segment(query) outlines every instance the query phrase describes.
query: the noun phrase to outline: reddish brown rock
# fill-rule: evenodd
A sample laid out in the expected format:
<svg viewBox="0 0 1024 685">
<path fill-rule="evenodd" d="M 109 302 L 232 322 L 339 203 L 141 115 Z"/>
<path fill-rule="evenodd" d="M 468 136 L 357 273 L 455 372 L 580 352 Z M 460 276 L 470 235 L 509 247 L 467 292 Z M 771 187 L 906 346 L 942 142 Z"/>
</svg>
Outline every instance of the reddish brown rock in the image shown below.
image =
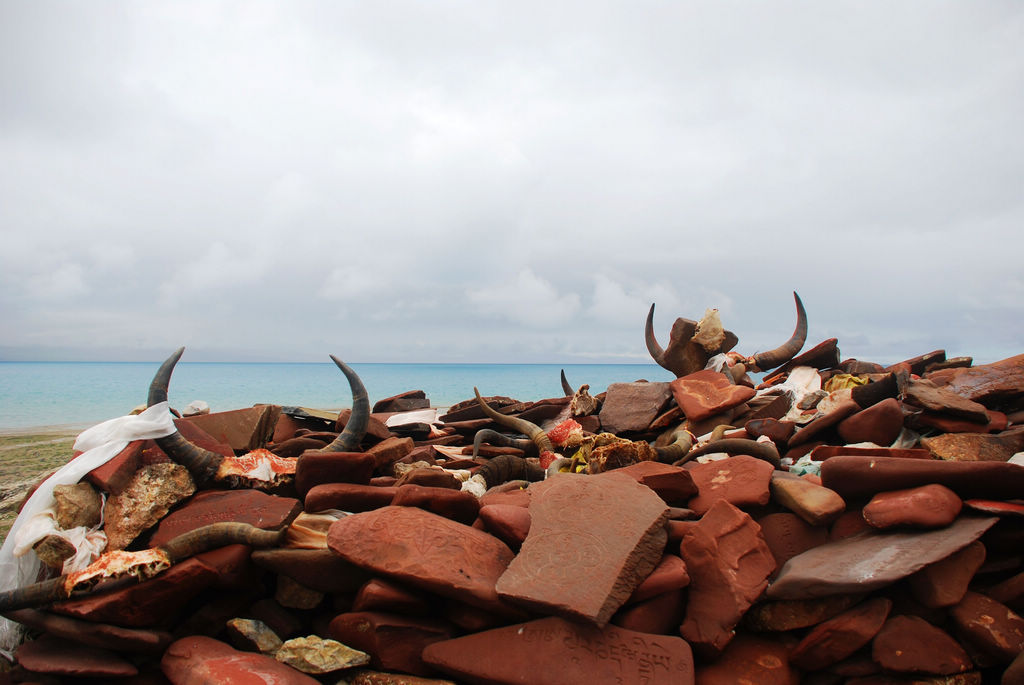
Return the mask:
<svg viewBox="0 0 1024 685">
<path fill-rule="evenodd" d="M 767 462 L 745 454 L 694 466 L 688 470 L 698 488 L 698 495 L 690 500 L 689 507 L 699 514 L 707 512 L 717 501 L 726 501 L 738 507 L 766 505 L 770 498 L 770 481 L 774 468 Z"/>
<path fill-rule="evenodd" d="M 429 467 L 431 468 L 413 468 L 403 473 L 394 484 L 399 487 L 410 485 L 440 489 L 445 489 L 457 491 L 461 488 L 461 483 L 454 475 L 443 469 Z"/>
<path fill-rule="evenodd" d="M 813 626 L 837 615 L 861 601 L 863 595 L 840 595 L 804 600 L 760 601 L 751 608 L 744 617 L 743 624 L 759 632 L 772 631 L 786 631 Z"/>
<path fill-rule="evenodd" d="M 980 461 L 985 462 L 1005 462 L 1016 453 L 1024 450 L 1024 428 L 1016 428 L 996 434 L 976 433 L 950 433 L 921 439 L 922 446 L 926 448 L 938 459 L 966 462 Z"/>
<path fill-rule="evenodd" d="M 379 400 L 373 406 L 372 413 L 401 412 L 430 408 L 430 403 L 423 390 L 411 390 L 397 395 Z"/>
<path fill-rule="evenodd" d="M 845 501 L 834 491 L 813 482 L 807 477 L 801 477 L 782 471 L 776 470 L 771 475 L 770 488 L 772 499 L 778 504 L 788 509 L 812 526 L 825 526 L 836 520 L 846 509 Z"/>
<path fill-rule="evenodd" d="M 498 594 L 510 601 L 539 611 L 564 615 L 603 626 L 661 559 L 667 538 L 665 527 L 667 508 L 660 497 L 628 476 L 609 474 L 598 476 L 560 474 L 531 486 L 530 531 L 519 552 L 497 584 Z M 588 512 L 585 516 L 565 516 L 570 511 Z"/>
<path fill-rule="evenodd" d="M 885 457 L 907 458 L 931 460 L 932 456 L 928 450 L 921 448 L 894 448 L 880 447 L 874 448 L 843 445 L 823 445 L 815 446 L 809 453 L 812 459 L 816 461 L 823 461 L 836 456 Z"/>
<path fill-rule="evenodd" d="M 776 568 L 780 569 L 786 561 L 812 548 L 825 543 L 828 536 L 827 531 L 824 527 L 810 525 L 794 514 L 788 513 L 773 513 L 760 518 L 756 520 L 762 529 L 762 533 L 776 563 Z"/>
<path fill-rule="evenodd" d="M 774 373 L 788 372 L 799 366 L 808 366 L 818 369 L 829 369 L 838 365 L 840 353 L 837 344 L 838 338 L 829 338 L 802 353 L 774 371 Z"/>
<path fill-rule="evenodd" d="M 3 613 L 6 617 L 21 624 L 31 630 L 41 631 L 55 638 L 94 647 L 132 653 L 160 653 L 171 641 L 171 635 L 163 631 L 127 628 L 101 623 L 90 622 L 30 609 L 22 609 Z"/>
<path fill-rule="evenodd" d="M 314 486 L 308 491 L 305 497 L 305 512 L 315 512 L 330 509 L 337 509 L 352 513 L 367 511 L 390 505 L 397 491 L 396 487 L 386 487 L 348 483 L 330 483 Z"/>
<path fill-rule="evenodd" d="M 989 597 L 1019 612 L 1024 611 L 1024 572 L 1015 575 L 985 590 L 984 594 Z"/>
<path fill-rule="evenodd" d="M 826 460 L 821 467 L 822 484 L 834 490 L 846 500 L 872 496 L 880 491 L 906 489 L 934 483 L 946 486 L 963 499 L 977 498 L 988 499 L 1014 499 L 1024 492 L 1024 469 L 1016 464 L 988 462 L 967 462 L 880 457 L 838 456 Z"/>
<path fill-rule="evenodd" d="M 240 490 L 211 490 L 201 492 L 190 499 L 185 505 L 163 518 L 150 541 L 150 547 L 161 546 L 173 538 L 205 525 L 222 522 L 233 522 L 246 523 L 262 529 L 277 530 L 293 520 L 302 509 L 300 502 L 292 498 L 270 495 L 257 490 L 244 489 Z"/>
<path fill-rule="evenodd" d="M 932 484 L 910 489 L 882 492 L 874 496 L 863 509 L 863 515 L 866 521 L 875 528 L 886 529 L 898 526 L 910 526 L 922 528 L 937 528 L 949 525 L 959 514 L 962 508 L 962 500 L 950 489 L 938 484 Z"/>
<path fill-rule="evenodd" d="M 380 470 L 410 454 L 414 448 L 414 443 L 411 437 L 389 437 L 376 444 L 368 449 L 367 453 L 373 455 L 376 463 L 376 468 Z"/>
<path fill-rule="evenodd" d="M 1024 619 L 1004 605 L 990 598 L 975 592 L 968 591 L 960 602 L 950 609 L 950 615 L 957 629 L 965 635 L 974 646 L 999 663 L 1008 664 L 1024 650 Z"/>
<path fill-rule="evenodd" d="M 425 662 L 464 681 L 476 683 L 550 685 L 694 685 L 693 659 L 690 647 L 681 638 L 636 632 L 612 626 L 602 629 L 551 617 L 525 623 L 508 626 L 432 644 L 424 650 L 423 658 Z"/>
<path fill-rule="evenodd" d="M 332 593 L 354 592 L 366 582 L 368 575 L 365 570 L 346 561 L 326 549 L 279 549 L 253 550 L 252 559 L 255 564 L 274 573 L 290 577 L 300 584 L 323 593 Z"/>
<path fill-rule="evenodd" d="M 984 545 L 979 541 L 975 541 L 946 558 L 930 564 L 908 578 L 909 585 L 914 597 L 926 607 L 935 608 L 951 606 L 957 603 L 963 598 L 974 575 L 984 562 L 986 553 Z"/>
<path fill-rule="evenodd" d="M 668 383 L 636 383 L 614 383 L 608 386 L 607 393 L 599 415 L 602 427 L 607 431 L 618 434 L 629 432 L 638 432 L 645 431 L 651 423 L 661 412 L 671 396 L 671 391 Z"/>
<path fill-rule="evenodd" d="M 157 576 L 137 585 L 133 585 L 109 592 L 56 603 L 52 607 L 53 612 L 87 620 L 131 627 L 147 627 L 163 624 L 179 615 L 189 600 L 218 580 L 218 573 L 194 557 L 179 563 Z"/>
<path fill-rule="evenodd" d="M 423 618 L 412 618 L 377 612 L 352 612 L 338 615 L 330 623 L 328 635 L 339 642 L 369 654 L 371 658 L 370 664 L 375 668 L 400 671 L 418 675 L 429 675 L 433 670 L 424 664 L 421 656 L 425 647 L 436 642 L 451 639 L 453 632 L 450 626 L 442 622 Z"/>
<path fill-rule="evenodd" d="M 323 449 L 331 440 L 302 436 L 289 439 L 272 446 L 270 450 L 273 454 L 283 458 L 297 458 L 306 451 Z"/>
<path fill-rule="evenodd" d="M 853 509 L 844 513 L 834 522 L 829 530 L 829 541 L 833 542 L 851 537 L 867 530 L 875 530 L 864 518 L 862 512 L 857 509 Z"/>
<path fill-rule="evenodd" d="M 756 394 L 753 388 L 734 384 L 722 373 L 709 369 L 705 369 L 676 379 L 670 383 L 671 392 L 688 420 L 699 421 L 747 402 Z"/>
<path fill-rule="evenodd" d="M 265 655 L 239 651 L 227 644 L 205 636 L 189 636 L 178 640 L 169 646 L 161 661 L 162 672 L 173 685 L 192 685 L 222 683 L 252 684 L 277 683 L 292 685 L 319 685 L 317 680 L 277 661 L 273 658 Z"/>
<path fill-rule="evenodd" d="M 684 616 L 685 596 L 682 590 L 676 589 L 656 596 L 626 605 L 613 615 L 609 623 L 623 628 L 644 633 L 674 635 Z"/>
<path fill-rule="evenodd" d="M 514 550 L 518 550 L 527 536 L 531 525 L 531 518 L 528 508 L 521 506 L 505 504 L 494 504 L 481 507 L 479 514 L 488 532 L 493 534 Z"/>
<path fill-rule="evenodd" d="M 745 513 L 723 500 L 714 504 L 701 519 L 684 535 L 680 545 L 680 555 L 686 563 L 691 580 L 685 620 L 680 628 L 680 633 L 692 646 L 710 654 L 720 652 L 732 637 L 734 628 L 751 604 L 761 596 L 775 567 L 774 560 L 757 524 Z"/>
<path fill-rule="evenodd" d="M 761 636 L 742 634 L 736 637 L 725 649 L 719 659 L 712 663 L 698 667 L 696 671 L 696 681 L 703 685 L 799 685 L 801 676 L 789 663 L 789 648 L 782 642 Z"/>
<path fill-rule="evenodd" d="M 999 685 L 1024 685 L 1024 651 L 1022 651 L 1007 668 L 1004 672 Z"/>
<path fill-rule="evenodd" d="M 872 598 L 820 624 L 810 631 L 791 653 L 791 663 L 805 670 L 818 670 L 835 663 L 851 655 L 870 641 L 881 629 L 888 615 L 892 605 L 890 600 L 883 598 Z"/>
<path fill-rule="evenodd" d="M 911 379 L 905 388 L 905 396 L 908 403 L 931 411 L 938 412 L 976 423 L 986 424 L 988 420 L 985 406 L 977 402 L 972 401 L 947 389 L 936 385 L 933 381 L 926 379 Z"/>
<path fill-rule="evenodd" d="M 139 670 L 128 661 L 109 650 L 67 642 L 55 637 L 45 635 L 37 639 L 23 643 L 17 648 L 15 657 L 17 662 L 25 669 L 34 673 L 80 678 L 88 677 L 97 678 L 120 678 L 136 675 Z"/>
<path fill-rule="evenodd" d="M 430 605 L 421 595 L 414 592 L 401 585 L 384 580 L 375 578 L 364 584 L 359 590 L 353 602 L 352 609 L 356 612 L 387 612 L 400 614 L 408 616 L 420 616 L 427 615 L 430 611 Z"/>
<path fill-rule="evenodd" d="M 919 617 L 902 615 L 889 618 L 872 641 L 872 657 L 885 671 L 901 673 L 947 675 L 965 672 L 973 667 L 972 661 L 960 645 L 947 633 Z"/>
<path fill-rule="evenodd" d="M 395 496 L 392 501 L 392 505 L 401 506 L 418 507 L 461 523 L 468 525 L 472 524 L 479 514 L 480 508 L 479 500 L 470 492 L 445 488 L 427 487 L 416 485 L 403 485 L 398 487 Z"/>
<path fill-rule="evenodd" d="M 848 443 L 870 442 L 882 446 L 888 446 L 898 437 L 903 427 L 904 417 L 898 401 L 894 398 L 888 398 L 856 413 L 840 422 L 837 429 L 841 438 Z"/>
<path fill-rule="evenodd" d="M 843 401 L 835 403 L 828 412 L 816 418 L 802 428 L 798 429 L 790 439 L 788 444 L 791 448 L 815 439 L 819 439 L 827 430 L 834 427 L 847 418 L 861 411 L 861 407 L 852 399 L 847 398 Z"/>
<path fill-rule="evenodd" d="M 141 454 L 146 441 L 136 440 L 131 442 L 109 461 L 86 474 L 84 478 L 98 489 L 109 494 L 118 494 L 128 485 L 135 473 L 141 466 Z"/>
<path fill-rule="evenodd" d="M 377 510 L 347 516 L 332 525 L 327 538 L 329 548 L 344 559 L 369 570 L 426 590 L 499 612 L 506 610 L 495 592 L 495 584 L 514 556 L 511 550 L 494 536 L 418 508 L 397 506 L 389 506 Z"/>
<path fill-rule="evenodd" d="M 384 440 L 392 436 L 391 432 L 387 427 L 381 417 L 375 416 L 371 413 L 368 423 L 365 441 L 377 441 Z M 351 409 L 344 409 L 338 413 L 333 430 L 338 433 L 344 430 L 351 416 Z"/>
<path fill-rule="evenodd" d="M 934 428 L 946 433 L 986 433 L 999 432 L 1007 429 L 1009 422 L 1007 415 L 997 411 L 987 410 L 988 422 L 981 424 L 936 413 L 926 411 L 917 416 L 913 417 L 912 427 L 920 428 Z"/>
<path fill-rule="evenodd" d="M 368 484 L 376 465 L 376 459 L 372 454 L 350 452 L 338 453 L 306 452 L 301 455 L 296 463 L 295 486 L 300 496 L 304 498 L 310 489 L 317 485 L 332 483 L 343 483 Z"/>
<path fill-rule="evenodd" d="M 866 533 L 813 548 L 787 562 L 772 585 L 767 589 L 767 597 L 774 599 L 800 599 L 870 591 L 895 582 L 961 549 L 976 540 L 995 523 L 997 519 L 962 516 L 946 528 L 926 531 Z"/>
<path fill-rule="evenodd" d="M 488 506 L 494 504 L 505 504 L 524 507 L 529 507 L 532 497 L 532 491 L 529 489 L 516 489 L 505 491 L 500 491 L 492 489 L 483 495 L 480 499 L 481 507 Z"/>
<path fill-rule="evenodd" d="M 990 364 L 964 368 L 942 370 L 928 373 L 926 378 L 958 395 L 974 401 L 988 403 L 1016 397 L 1024 393 L 1024 353 Z"/>
<path fill-rule="evenodd" d="M 646 600 L 673 590 L 681 589 L 689 585 L 690 580 L 685 563 L 681 558 L 673 554 L 665 554 L 655 567 L 653 571 L 640 583 L 627 600 L 626 604 L 633 603 Z"/>
<path fill-rule="evenodd" d="M 263 447 L 272 439 L 281 408 L 274 405 L 258 405 L 250 408 L 185 417 L 181 421 L 189 423 L 201 429 L 218 443 L 225 443 L 238 452 L 246 452 Z"/>
<path fill-rule="evenodd" d="M 107 550 L 123 550 L 143 531 L 160 521 L 174 505 L 195 492 L 195 485 L 186 468 L 172 462 L 142 467 L 120 494 L 110 497 L 104 507 L 104 530 L 108 538 Z"/>
<path fill-rule="evenodd" d="M 615 470 L 616 473 L 629 475 L 653 490 L 669 505 L 685 505 L 699 490 L 694 482 L 692 475 L 687 469 L 653 461 L 641 461 L 641 462 Z"/>
</svg>

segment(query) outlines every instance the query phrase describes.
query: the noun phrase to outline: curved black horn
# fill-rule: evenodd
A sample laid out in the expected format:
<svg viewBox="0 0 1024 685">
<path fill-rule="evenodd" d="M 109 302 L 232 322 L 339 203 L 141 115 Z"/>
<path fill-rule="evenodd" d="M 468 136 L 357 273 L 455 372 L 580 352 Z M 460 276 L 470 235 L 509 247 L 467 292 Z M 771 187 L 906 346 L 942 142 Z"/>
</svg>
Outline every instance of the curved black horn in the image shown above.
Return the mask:
<svg viewBox="0 0 1024 685">
<path fill-rule="evenodd" d="M 658 456 L 657 461 L 662 463 L 671 464 L 685 458 L 692 448 L 694 440 L 694 436 L 687 430 L 680 428 L 673 433 L 673 442 L 667 446 L 654 448 Z"/>
<path fill-rule="evenodd" d="M 798 294 L 794 290 L 793 294 L 797 310 L 797 323 L 791 338 L 784 344 L 772 350 L 754 355 L 751 359 L 754 368 L 759 371 L 765 371 L 773 369 L 784 364 L 797 355 L 805 343 L 807 334 L 807 319 L 805 310 Z"/>
<path fill-rule="evenodd" d="M 710 453 L 723 452 L 732 456 L 742 454 L 761 459 L 771 464 L 778 469 L 781 464 L 778 451 L 773 442 L 760 442 L 748 439 L 734 438 L 723 438 L 706 444 L 700 447 L 691 450 L 681 459 L 674 463 L 680 465 L 699 456 Z"/>
<path fill-rule="evenodd" d="M 201 486 L 214 477 L 224 457 L 221 455 L 197 446 L 186 439 L 176 430 L 170 435 L 155 439 L 157 444 L 171 459 L 187 468 L 197 486 Z M 149 407 L 167 400 L 170 377 L 185 348 L 181 347 L 172 354 L 159 368 L 150 386 L 147 403 Z"/>
<path fill-rule="evenodd" d="M 483 478 L 488 489 L 511 480 L 524 480 L 532 482 L 544 479 L 545 471 L 537 465 L 532 464 L 522 457 L 506 454 L 493 458 L 479 468 L 475 473 Z"/>
<path fill-rule="evenodd" d="M 343 430 L 333 442 L 318 451 L 323 452 L 351 452 L 357 448 L 365 435 L 369 424 L 370 407 L 366 390 L 362 382 L 354 370 L 333 355 L 329 356 L 347 378 L 352 392 L 352 411 L 350 417 Z"/>
<path fill-rule="evenodd" d="M 512 438 L 496 431 L 489 429 L 480 429 L 474 436 L 473 450 L 472 457 L 477 458 L 480 445 L 485 442 L 489 444 L 504 447 L 511 447 L 522 450 L 524 453 L 529 451 L 535 444 L 530 440 L 518 439 Z"/>
<path fill-rule="evenodd" d="M 563 368 L 560 372 L 560 377 L 562 389 L 565 396 L 573 396 L 575 393 L 572 387 L 567 380 L 564 370 Z"/>
<path fill-rule="evenodd" d="M 287 530 L 287 525 L 279 530 L 265 530 L 248 524 L 236 522 L 221 522 L 207 525 L 179 535 L 160 547 L 165 552 L 172 563 L 176 563 L 181 560 L 209 550 L 232 544 L 243 544 L 256 548 L 264 548 L 276 546 L 283 541 Z"/>
<path fill-rule="evenodd" d="M 665 364 L 664 355 L 664 350 L 657 341 L 655 337 L 653 325 L 653 319 L 655 307 L 653 302 L 647 316 L 645 327 L 645 340 L 647 348 L 653 359 L 661 366 L 671 371 Z"/>
<path fill-rule="evenodd" d="M 479 405 L 486 416 L 504 427 L 509 428 L 525 435 L 536 445 L 541 454 L 546 451 L 553 452 L 553 447 L 551 442 L 544 430 L 535 424 L 524 419 L 500 414 L 484 402 L 477 388 L 474 386 L 474 392 Z"/>
</svg>

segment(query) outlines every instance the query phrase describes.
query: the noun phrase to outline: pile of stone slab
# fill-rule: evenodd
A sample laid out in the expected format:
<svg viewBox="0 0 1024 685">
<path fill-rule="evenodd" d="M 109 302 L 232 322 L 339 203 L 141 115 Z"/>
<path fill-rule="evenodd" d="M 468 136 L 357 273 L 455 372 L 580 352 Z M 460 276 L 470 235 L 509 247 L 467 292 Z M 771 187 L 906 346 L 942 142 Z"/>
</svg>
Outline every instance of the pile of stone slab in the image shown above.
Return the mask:
<svg viewBox="0 0 1024 685">
<path fill-rule="evenodd" d="M 569 467 L 554 468 L 524 440 L 474 443 L 479 430 L 506 431 L 471 400 L 435 417 L 419 390 L 377 402 L 358 452 L 323 452 L 351 415 L 267 405 L 176 420 L 179 433 L 195 444 L 229 457 L 264 448 L 295 463 L 295 475 L 269 490 L 216 486 L 201 489 L 151 441 L 136 441 L 77 485 L 55 492 L 62 526 L 94 522 L 102 509 L 110 549 L 151 549 L 213 522 L 242 522 L 266 530 L 287 530 L 279 545 L 259 549 L 236 543 L 196 554 L 148 580 L 55 603 L 4 612 L 29 630 L 2 682 L 426 684 L 430 683 L 633 684 L 1024 684 L 1024 454 L 1024 355 L 977 367 L 938 351 L 889 367 L 839 358 L 826 341 L 752 388 L 723 373 L 703 370 L 672 381 L 615 384 L 591 397 L 587 388 L 539 402 L 484 398 L 499 413 L 576 434 L 577 442 L 554 440 Z M 653 449 L 628 449 L 620 460 L 589 463 L 578 452 L 579 441 L 610 432 L 634 445 L 666 446 L 683 426 L 701 453 L 662 461 Z M 512 455 L 548 467 L 545 478 L 492 485 L 481 497 L 466 486 L 483 464 Z M 778 452 L 775 462 L 743 451 L 754 442 Z M 38 554 L 58 567 L 62 552 L 39 547 Z"/>
</svg>

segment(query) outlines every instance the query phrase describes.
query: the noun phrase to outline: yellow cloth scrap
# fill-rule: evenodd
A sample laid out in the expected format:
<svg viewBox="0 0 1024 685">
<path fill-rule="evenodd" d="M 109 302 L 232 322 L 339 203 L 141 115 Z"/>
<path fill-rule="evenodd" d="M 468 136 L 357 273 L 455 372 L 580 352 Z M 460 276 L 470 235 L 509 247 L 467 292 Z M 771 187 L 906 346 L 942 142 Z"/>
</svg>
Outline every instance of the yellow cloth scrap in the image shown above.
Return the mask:
<svg viewBox="0 0 1024 685">
<path fill-rule="evenodd" d="M 869 379 L 850 374 L 839 374 L 830 378 L 823 387 L 824 390 L 830 393 L 837 390 L 852 388 L 857 386 L 866 385 L 869 381 Z"/>
</svg>

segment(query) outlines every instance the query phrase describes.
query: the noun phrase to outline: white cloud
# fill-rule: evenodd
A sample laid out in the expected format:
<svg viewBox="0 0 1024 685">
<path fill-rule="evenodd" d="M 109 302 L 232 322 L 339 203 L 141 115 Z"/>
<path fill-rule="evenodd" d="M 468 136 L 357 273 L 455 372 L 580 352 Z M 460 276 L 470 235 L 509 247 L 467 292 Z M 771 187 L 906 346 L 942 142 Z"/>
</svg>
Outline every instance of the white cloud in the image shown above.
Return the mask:
<svg viewBox="0 0 1024 685">
<path fill-rule="evenodd" d="M 469 290 L 465 295 L 483 316 L 507 320 L 531 328 L 538 328 L 565 325 L 573 319 L 580 307 L 580 297 L 575 293 L 560 294 L 549 281 L 536 275 L 529 267 L 518 270 L 514 280 Z"/>
</svg>

